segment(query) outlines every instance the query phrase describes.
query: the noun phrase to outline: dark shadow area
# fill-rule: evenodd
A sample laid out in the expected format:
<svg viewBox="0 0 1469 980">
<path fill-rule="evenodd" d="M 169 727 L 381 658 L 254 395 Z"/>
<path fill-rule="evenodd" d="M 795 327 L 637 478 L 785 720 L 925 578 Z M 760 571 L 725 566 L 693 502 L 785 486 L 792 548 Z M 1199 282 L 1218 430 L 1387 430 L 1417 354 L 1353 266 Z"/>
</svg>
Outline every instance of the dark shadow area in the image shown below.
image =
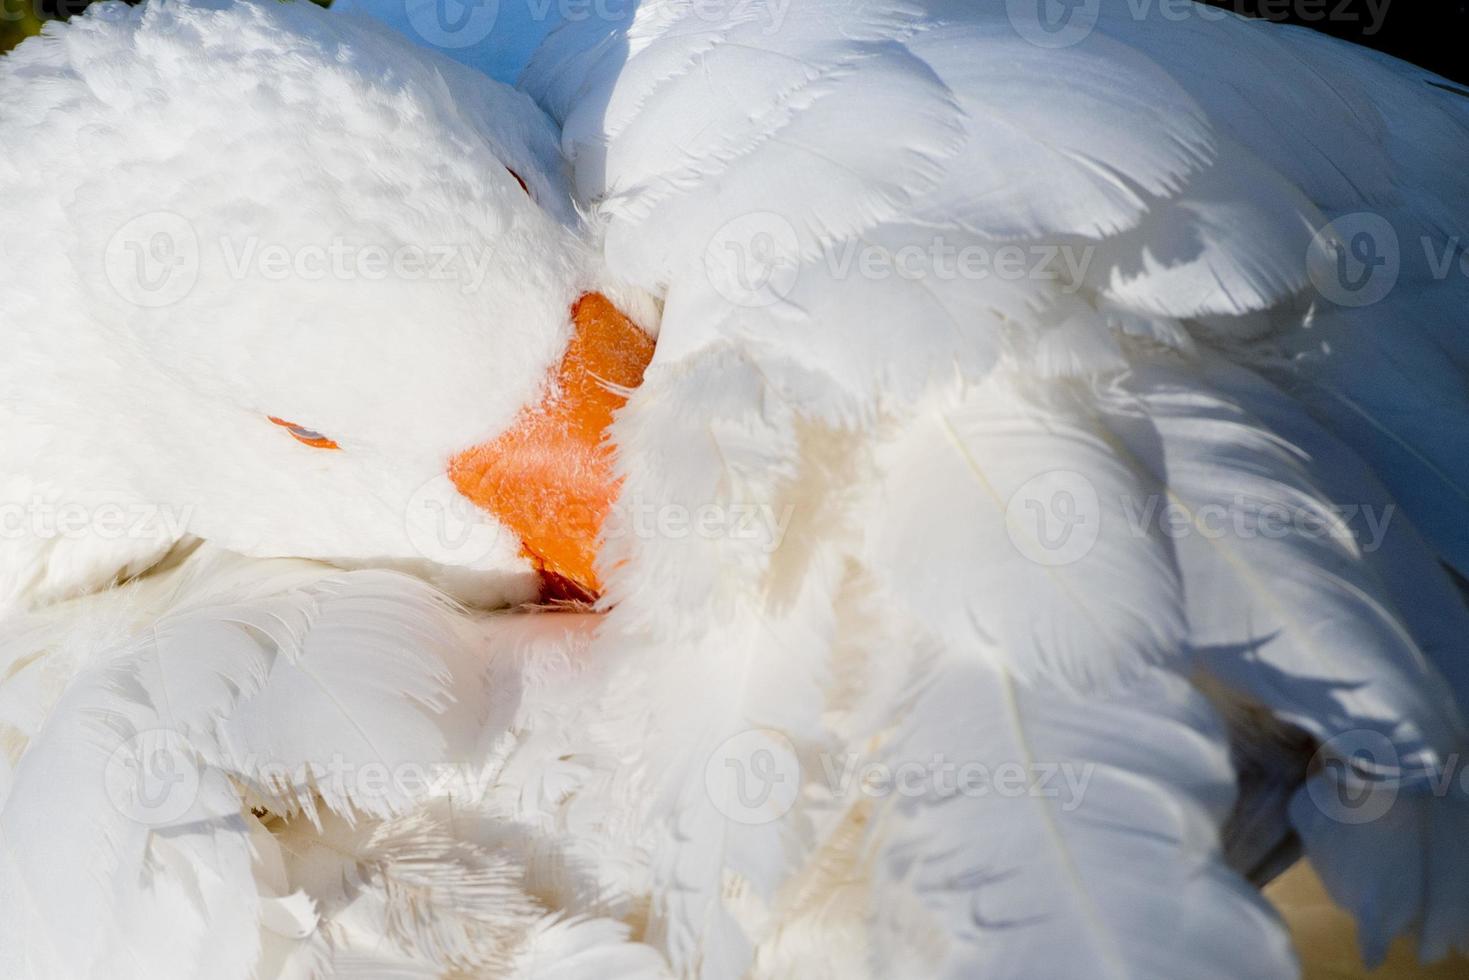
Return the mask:
<svg viewBox="0 0 1469 980">
<path fill-rule="evenodd" d="M 1203 0 L 1210 5 L 1277 22 L 1303 25 L 1355 43 L 1376 48 L 1469 85 L 1469 59 L 1464 56 L 1469 40 L 1469 0 Z M 0 52 L 39 30 L 45 20 L 66 18 L 84 9 L 92 0 L 0 0 Z M 1143 3 L 1164 3 L 1168 0 L 1129 0 L 1143 10 Z M 327 7 L 331 0 L 313 0 Z"/>
<path fill-rule="evenodd" d="M 1203 0 L 1211 6 L 1224 8 L 1243 15 L 1306 26 L 1343 39 L 1378 49 L 1461 82 L 1469 83 L 1469 57 L 1465 56 L 1469 35 L 1469 0 Z"/>
</svg>

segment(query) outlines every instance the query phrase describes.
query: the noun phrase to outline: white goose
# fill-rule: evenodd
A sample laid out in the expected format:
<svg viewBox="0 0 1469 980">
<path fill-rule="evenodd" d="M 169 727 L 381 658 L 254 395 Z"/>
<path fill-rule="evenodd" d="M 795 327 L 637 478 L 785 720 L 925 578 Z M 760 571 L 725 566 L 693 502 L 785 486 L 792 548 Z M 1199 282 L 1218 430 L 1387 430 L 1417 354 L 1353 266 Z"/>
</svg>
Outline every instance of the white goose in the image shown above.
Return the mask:
<svg viewBox="0 0 1469 980">
<path fill-rule="evenodd" d="M 1136 20 L 1127 5 L 956 4 L 643 1 L 621 18 L 568 21 L 516 72 L 526 37 L 463 54 L 527 94 L 424 50 L 377 23 L 296 2 L 106 4 L 0 60 L 0 331 L 0 610 L 0 973 L 7 977 L 1277 977 L 1298 969 L 1281 923 L 1254 889 L 1305 851 L 1357 924 L 1368 960 L 1409 934 L 1426 961 L 1469 947 L 1469 790 L 1456 768 L 1466 745 L 1469 615 L 1447 567 L 1469 575 L 1469 349 L 1463 243 L 1469 224 L 1469 99 L 1446 81 L 1314 35 L 1215 16 Z M 596 600 L 535 613 L 541 592 Z"/>
</svg>

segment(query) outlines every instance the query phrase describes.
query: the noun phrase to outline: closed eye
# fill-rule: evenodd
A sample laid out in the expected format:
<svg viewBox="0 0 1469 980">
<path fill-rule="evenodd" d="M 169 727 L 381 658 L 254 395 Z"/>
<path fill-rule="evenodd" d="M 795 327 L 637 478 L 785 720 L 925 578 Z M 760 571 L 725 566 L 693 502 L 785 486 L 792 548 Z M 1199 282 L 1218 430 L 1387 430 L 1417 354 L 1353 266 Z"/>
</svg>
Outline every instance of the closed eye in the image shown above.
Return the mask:
<svg viewBox="0 0 1469 980">
<path fill-rule="evenodd" d="M 338 450 L 342 448 L 334 441 L 318 432 L 288 421 L 272 416 L 268 416 L 269 421 L 286 429 L 289 434 L 299 442 L 312 448 L 330 450 Z"/>
<path fill-rule="evenodd" d="M 507 172 L 512 176 L 527 195 L 533 197 L 525 180 L 513 169 L 506 167 Z"/>
</svg>

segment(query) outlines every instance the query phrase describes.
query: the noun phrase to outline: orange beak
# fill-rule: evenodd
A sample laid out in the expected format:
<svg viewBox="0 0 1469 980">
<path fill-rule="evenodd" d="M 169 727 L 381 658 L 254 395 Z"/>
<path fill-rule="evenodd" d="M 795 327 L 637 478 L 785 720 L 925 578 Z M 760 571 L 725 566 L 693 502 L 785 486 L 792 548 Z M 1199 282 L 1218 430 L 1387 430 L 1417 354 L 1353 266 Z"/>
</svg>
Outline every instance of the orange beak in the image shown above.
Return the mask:
<svg viewBox="0 0 1469 980">
<path fill-rule="evenodd" d="M 652 339 L 599 293 L 587 293 L 573 305 L 574 336 L 548 387 L 546 397 L 536 406 L 523 410 L 512 428 L 493 441 L 454 456 L 449 465 L 449 476 L 461 493 L 520 536 L 523 552 L 541 572 L 547 597 L 594 599 L 602 589 L 594 568 L 604 522 L 621 486 L 612 471 L 612 447 L 605 436 L 616 411 L 626 403 L 624 391 L 638 387 L 655 348 Z"/>
</svg>

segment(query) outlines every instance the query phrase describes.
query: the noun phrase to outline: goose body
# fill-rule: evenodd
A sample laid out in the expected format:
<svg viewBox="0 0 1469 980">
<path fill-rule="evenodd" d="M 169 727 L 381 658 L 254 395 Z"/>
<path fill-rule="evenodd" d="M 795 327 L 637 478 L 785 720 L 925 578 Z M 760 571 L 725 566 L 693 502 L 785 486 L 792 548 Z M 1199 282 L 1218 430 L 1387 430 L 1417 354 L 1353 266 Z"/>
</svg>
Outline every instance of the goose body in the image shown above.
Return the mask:
<svg viewBox="0 0 1469 980">
<path fill-rule="evenodd" d="M 7 504 L 0 591 L 0 974 L 18 977 L 1290 977 L 1299 969 L 1283 925 L 1257 890 L 1305 852 L 1375 960 L 1406 935 L 1426 962 L 1469 949 L 1469 791 L 1456 769 L 1469 739 L 1465 508 L 1469 96 L 1428 73 L 1323 38 L 1221 15 L 1138 19 L 1124 3 L 1083 4 L 1063 25 L 1034 3 L 641 3 L 606 15 L 534 24 L 435 54 L 413 11 L 203 0 L 98 7 L 0 60 L 0 222 L 0 501 Z M 575 553 L 595 531 L 595 567 L 553 557 Z M 587 601 L 540 604 L 557 585 Z"/>
</svg>

